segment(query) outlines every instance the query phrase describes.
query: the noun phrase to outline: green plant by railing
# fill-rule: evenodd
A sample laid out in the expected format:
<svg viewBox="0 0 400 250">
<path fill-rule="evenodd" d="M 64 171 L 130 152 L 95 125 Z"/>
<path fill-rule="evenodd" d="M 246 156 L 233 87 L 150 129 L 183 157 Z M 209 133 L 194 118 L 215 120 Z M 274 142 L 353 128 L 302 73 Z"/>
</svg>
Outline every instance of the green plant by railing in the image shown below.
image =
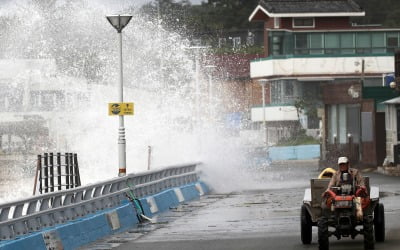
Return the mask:
<svg viewBox="0 0 400 250">
<path fill-rule="evenodd" d="M 298 135 L 280 140 L 277 144 L 277 146 L 293 146 L 302 145 L 319 144 L 319 140 L 311 136 L 306 135 L 305 132 Z"/>
</svg>

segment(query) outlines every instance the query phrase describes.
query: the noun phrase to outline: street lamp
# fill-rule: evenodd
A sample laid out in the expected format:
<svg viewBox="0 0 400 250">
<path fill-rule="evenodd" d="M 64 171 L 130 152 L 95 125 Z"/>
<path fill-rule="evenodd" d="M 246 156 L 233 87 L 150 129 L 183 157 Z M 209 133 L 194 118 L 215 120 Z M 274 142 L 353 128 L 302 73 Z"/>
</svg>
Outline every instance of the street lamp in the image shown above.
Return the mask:
<svg viewBox="0 0 400 250">
<path fill-rule="evenodd" d="M 195 128 L 198 129 L 200 118 L 200 110 L 199 112 L 200 98 L 200 76 L 199 78 L 200 72 L 200 54 L 201 50 L 207 49 L 210 47 L 206 46 L 190 46 L 192 47 L 187 47 L 187 49 L 194 50 L 195 54 L 194 53 L 195 59 Z"/>
<path fill-rule="evenodd" d="M 265 145 L 268 146 L 268 136 L 266 124 L 266 120 L 265 105 L 265 85 L 267 84 L 268 80 L 266 79 L 262 79 L 258 80 L 259 85 L 260 84 L 262 88 L 262 98 L 263 116 L 263 127 L 265 134 L 265 138 L 264 136 L 265 141 Z"/>
<path fill-rule="evenodd" d="M 213 90 L 212 75 L 216 67 L 215 65 L 207 65 L 204 67 L 208 76 L 209 80 L 209 92 L 208 90 L 209 111 L 210 116 L 214 115 L 212 114 L 213 108 L 212 109 L 213 103 Z"/>
<path fill-rule="evenodd" d="M 123 104 L 123 76 L 122 53 L 122 29 L 128 24 L 132 17 L 131 15 L 108 15 L 106 17 L 110 24 L 117 30 L 119 38 L 119 70 L 120 68 L 119 77 L 119 102 Z M 124 119 L 124 115 L 119 115 L 119 130 L 118 143 L 119 165 L 119 172 L 118 176 L 121 177 L 126 175 L 126 143 L 125 136 Z"/>
</svg>

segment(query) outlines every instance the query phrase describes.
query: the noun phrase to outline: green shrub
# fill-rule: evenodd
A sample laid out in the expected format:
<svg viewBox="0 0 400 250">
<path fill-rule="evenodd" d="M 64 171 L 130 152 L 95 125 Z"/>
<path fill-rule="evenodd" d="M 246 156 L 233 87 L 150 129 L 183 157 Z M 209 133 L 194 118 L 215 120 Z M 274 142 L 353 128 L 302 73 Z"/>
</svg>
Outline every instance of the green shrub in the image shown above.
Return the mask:
<svg viewBox="0 0 400 250">
<path fill-rule="evenodd" d="M 277 145 L 278 146 L 293 146 L 302 145 L 319 144 L 319 140 L 314 138 L 314 137 L 306 135 L 305 133 L 299 133 L 301 134 L 292 137 L 283 139 L 278 142 Z"/>
</svg>

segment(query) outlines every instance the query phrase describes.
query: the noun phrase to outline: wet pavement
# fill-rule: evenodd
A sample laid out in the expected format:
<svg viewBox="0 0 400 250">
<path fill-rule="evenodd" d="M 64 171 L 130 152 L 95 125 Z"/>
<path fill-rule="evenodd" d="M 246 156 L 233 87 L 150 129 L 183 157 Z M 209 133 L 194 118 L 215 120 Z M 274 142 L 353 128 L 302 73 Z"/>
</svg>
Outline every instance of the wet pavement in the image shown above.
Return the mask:
<svg viewBox="0 0 400 250">
<path fill-rule="evenodd" d="M 280 165 L 258 170 L 257 179 L 265 182 L 265 189 L 249 190 L 226 194 L 212 194 L 203 197 L 199 200 L 173 208 L 168 212 L 154 218 L 154 223 L 139 226 L 124 233 L 110 236 L 84 247 L 83 249 L 220 249 L 318 249 L 317 240 L 317 229 L 313 227 L 313 240 L 311 245 L 302 245 L 300 239 L 300 226 L 299 215 L 305 188 L 309 182 L 309 177 L 316 176 L 317 172 L 314 164 L 299 163 L 295 165 Z M 400 242 L 400 178 L 371 173 L 364 173 L 370 177 L 372 185 L 379 185 L 382 197 L 381 202 L 385 204 L 386 226 L 386 242 L 376 244 L 376 249 L 398 249 Z M 331 249 L 363 249 L 363 236 L 358 236 L 355 240 L 347 239 L 337 240 L 331 237 L 330 241 Z M 287 184 L 282 186 L 282 182 Z"/>
</svg>

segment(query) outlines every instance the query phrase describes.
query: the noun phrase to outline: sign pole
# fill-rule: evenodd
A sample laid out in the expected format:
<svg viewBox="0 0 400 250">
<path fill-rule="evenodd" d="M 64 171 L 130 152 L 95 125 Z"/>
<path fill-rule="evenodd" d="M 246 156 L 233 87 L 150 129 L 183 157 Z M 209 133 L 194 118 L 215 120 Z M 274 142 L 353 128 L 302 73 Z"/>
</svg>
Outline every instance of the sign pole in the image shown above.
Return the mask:
<svg viewBox="0 0 400 250">
<path fill-rule="evenodd" d="M 119 118 L 119 134 L 118 141 L 119 167 L 119 171 L 118 176 L 121 177 L 126 175 L 126 141 L 125 136 L 124 119 L 124 115 L 120 115 Z M 123 104 L 123 74 L 122 53 L 122 32 L 118 32 L 119 38 L 119 65 L 120 69 L 119 80 L 120 85 L 119 92 L 119 102 Z"/>
</svg>

